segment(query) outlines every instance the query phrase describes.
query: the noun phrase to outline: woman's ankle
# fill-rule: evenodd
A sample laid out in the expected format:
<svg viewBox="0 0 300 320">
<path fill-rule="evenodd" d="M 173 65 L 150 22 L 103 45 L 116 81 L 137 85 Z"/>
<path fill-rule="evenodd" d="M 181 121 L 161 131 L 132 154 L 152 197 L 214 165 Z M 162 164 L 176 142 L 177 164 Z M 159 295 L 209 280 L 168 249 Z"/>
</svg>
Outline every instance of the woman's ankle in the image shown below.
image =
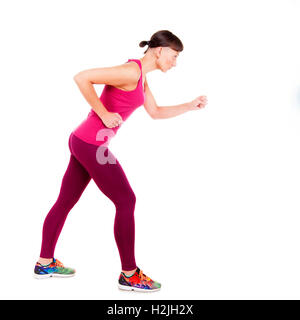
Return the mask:
<svg viewBox="0 0 300 320">
<path fill-rule="evenodd" d="M 135 272 L 137 268 L 134 269 L 129 271 L 126 271 L 122 270 L 122 272 L 126 275 L 131 275 L 135 273 L 133 272 Z"/>
<path fill-rule="evenodd" d="M 40 257 L 38 260 L 39 263 L 43 265 L 47 265 L 51 263 L 53 260 L 53 258 L 44 258 Z"/>
</svg>

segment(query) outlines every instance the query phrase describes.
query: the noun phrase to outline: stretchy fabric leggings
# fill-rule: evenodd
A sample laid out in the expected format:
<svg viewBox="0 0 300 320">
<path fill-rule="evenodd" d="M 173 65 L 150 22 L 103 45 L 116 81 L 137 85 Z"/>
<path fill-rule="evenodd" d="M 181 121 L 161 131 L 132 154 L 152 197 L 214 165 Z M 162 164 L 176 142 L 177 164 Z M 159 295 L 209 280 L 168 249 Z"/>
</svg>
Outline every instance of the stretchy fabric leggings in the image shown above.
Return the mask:
<svg viewBox="0 0 300 320">
<path fill-rule="evenodd" d="M 114 225 L 114 236 L 120 255 L 122 270 L 132 270 L 136 268 L 134 249 L 135 233 L 134 213 L 136 198 L 123 169 L 118 161 L 107 147 L 105 152 L 99 152 L 99 147 L 95 145 L 84 142 L 72 133 L 69 139 L 69 147 L 71 152 L 69 164 L 62 180 L 60 192 L 56 201 L 46 217 L 43 225 L 42 242 L 40 257 L 45 258 L 53 258 L 56 244 L 68 214 L 79 199 L 81 195 L 92 178 L 100 190 L 114 203 L 116 210 Z M 110 159 L 105 163 L 101 162 L 101 158 Z"/>
</svg>

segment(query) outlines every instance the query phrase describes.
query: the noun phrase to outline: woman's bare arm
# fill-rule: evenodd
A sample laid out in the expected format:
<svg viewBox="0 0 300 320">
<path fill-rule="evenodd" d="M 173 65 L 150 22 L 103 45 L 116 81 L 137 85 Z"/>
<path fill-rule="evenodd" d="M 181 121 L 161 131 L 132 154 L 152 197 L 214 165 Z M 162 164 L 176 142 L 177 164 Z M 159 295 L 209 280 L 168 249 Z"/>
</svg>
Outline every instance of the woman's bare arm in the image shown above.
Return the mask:
<svg viewBox="0 0 300 320">
<path fill-rule="evenodd" d="M 125 64 L 112 67 L 94 68 L 81 71 L 74 76 L 74 80 L 78 86 L 85 99 L 100 118 L 109 111 L 107 110 L 98 97 L 93 84 L 105 84 L 115 86 L 121 86 L 130 84 L 137 83 L 140 75 L 136 68 L 129 64 Z"/>
<path fill-rule="evenodd" d="M 145 90 L 145 96 L 144 107 L 147 112 L 150 116 L 151 118 L 155 119 L 155 115 L 156 117 L 158 107 L 150 89 L 147 82 L 147 79 L 145 78 L 144 86 Z"/>
<path fill-rule="evenodd" d="M 75 78 L 74 79 L 79 88 L 80 91 L 86 100 L 95 112 L 100 118 L 108 111 L 102 103 L 98 97 L 94 87 L 92 83 L 89 81 L 83 81 L 78 78 L 73 77 Z"/>
<path fill-rule="evenodd" d="M 148 85 L 147 80 L 145 80 L 145 92 L 146 96 L 144 104 L 144 106 L 149 115 L 154 119 L 162 119 L 174 117 L 181 114 L 191 110 L 190 105 L 190 103 L 186 103 L 174 106 L 162 107 L 158 106 Z"/>
<path fill-rule="evenodd" d="M 184 113 L 191 110 L 190 105 L 190 103 L 185 103 L 181 104 L 173 106 L 169 106 L 157 107 L 158 109 L 156 115 L 154 119 L 164 119 L 174 117 Z"/>
</svg>

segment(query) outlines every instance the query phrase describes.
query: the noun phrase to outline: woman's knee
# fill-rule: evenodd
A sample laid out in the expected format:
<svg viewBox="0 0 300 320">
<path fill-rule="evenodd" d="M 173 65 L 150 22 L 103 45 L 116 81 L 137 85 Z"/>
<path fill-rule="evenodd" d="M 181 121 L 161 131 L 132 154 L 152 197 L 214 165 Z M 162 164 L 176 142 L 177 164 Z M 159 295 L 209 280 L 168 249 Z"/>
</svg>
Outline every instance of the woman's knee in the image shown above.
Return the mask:
<svg viewBox="0 0 300 320">
<path fill-rule="evenodd" d="M 134 207 L 136 202 L 136 196 L 134 192 L 132 191 L 128 192 L 125 192 L 118 195 L 118 197 L 115 202 L 116 206 L 124 206 L 128 207 L 129 206 Z"/>
<path fill-rule="evenodd" d="M 59 196 L 55 204 L 55 206 L 61 209 L 62 210 L 66 211 L 70 211 L 75 205 L 78 202 L 79 198 L 78 196 L 72 195 L 66 196 L 67 195 L 63 196 Z"/>
</svg>

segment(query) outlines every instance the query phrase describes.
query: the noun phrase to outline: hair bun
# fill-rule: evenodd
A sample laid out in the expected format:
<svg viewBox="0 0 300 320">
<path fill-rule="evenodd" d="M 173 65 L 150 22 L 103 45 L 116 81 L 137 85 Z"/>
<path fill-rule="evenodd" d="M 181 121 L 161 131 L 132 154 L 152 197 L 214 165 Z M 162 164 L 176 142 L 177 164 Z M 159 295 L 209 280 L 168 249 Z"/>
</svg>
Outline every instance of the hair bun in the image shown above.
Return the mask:
<svg viewBox="0 0 300 320">
<path fill-rule="evenodd" d="M 149 41 L 144 40 L 140 42 L 139 45 L 140 47 L 144 47 L 145 45 L 149 45 Z"/>
</svg>

